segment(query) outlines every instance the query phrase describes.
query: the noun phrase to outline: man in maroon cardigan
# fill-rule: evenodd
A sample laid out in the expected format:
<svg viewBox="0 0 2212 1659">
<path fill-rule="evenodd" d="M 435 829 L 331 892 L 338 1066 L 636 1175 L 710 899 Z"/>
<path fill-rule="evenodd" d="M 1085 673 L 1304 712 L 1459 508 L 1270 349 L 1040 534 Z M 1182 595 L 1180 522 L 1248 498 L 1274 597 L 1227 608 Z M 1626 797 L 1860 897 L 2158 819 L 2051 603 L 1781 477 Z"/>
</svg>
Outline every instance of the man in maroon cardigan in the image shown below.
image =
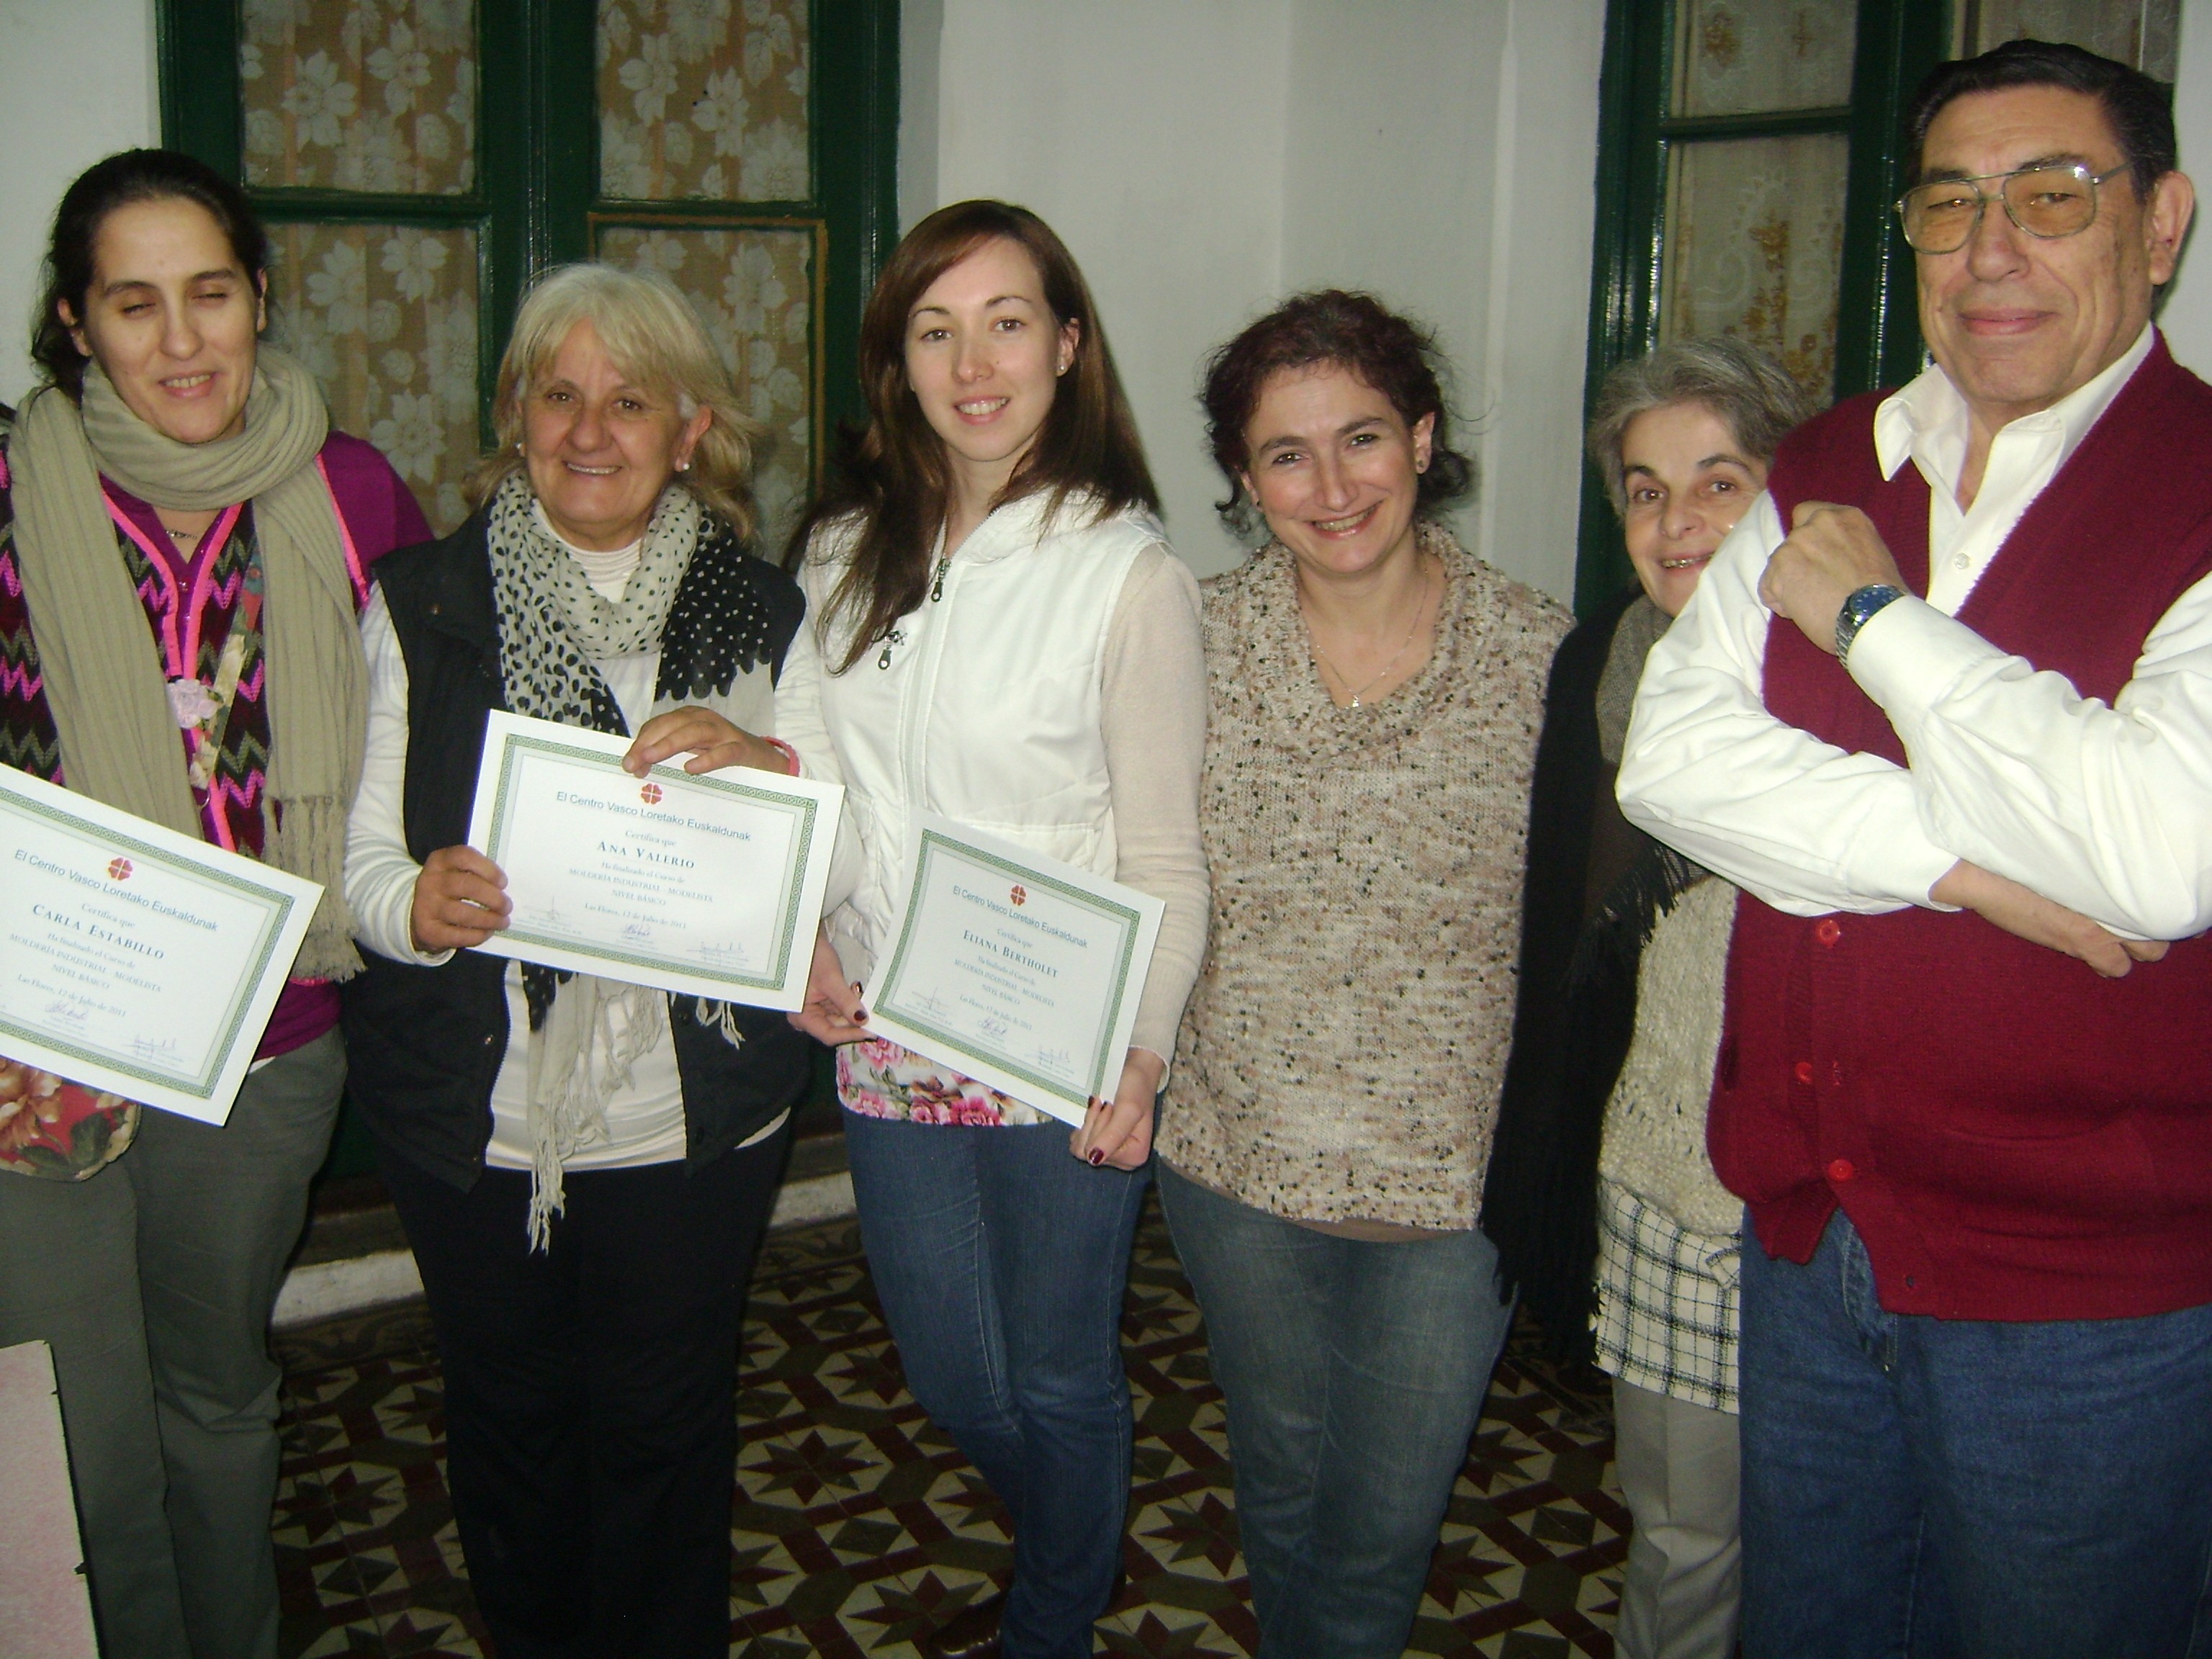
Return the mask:
<svg viewBox="0 0 2212 1659">
<path fill-rule="evenodd" d="M 1897 392 L 1850 400 L 1796 434 L 1680 619 L 1650 657 L 1619 784 L 1630 817 L 1742 888 L 1708 1134 L 1717 1170 L 1746 1202 L 1758 1243 L 1741 1265 L 1745 1650 L 1754 1659 L 1828 1655 L 2166 1656 L 2212 1650 L 2212 1617 L 2200 1620 L 2212 1555 L 2212 389 L 2173 363 L 2149 319 L 2193 209 L 2162 90 L 2136 71 L 2071 47 L 2018 42 L 1931 75 L 1912 111 L 1916 183 L 1899 204 L 1934 367 Z"/>
</svg>

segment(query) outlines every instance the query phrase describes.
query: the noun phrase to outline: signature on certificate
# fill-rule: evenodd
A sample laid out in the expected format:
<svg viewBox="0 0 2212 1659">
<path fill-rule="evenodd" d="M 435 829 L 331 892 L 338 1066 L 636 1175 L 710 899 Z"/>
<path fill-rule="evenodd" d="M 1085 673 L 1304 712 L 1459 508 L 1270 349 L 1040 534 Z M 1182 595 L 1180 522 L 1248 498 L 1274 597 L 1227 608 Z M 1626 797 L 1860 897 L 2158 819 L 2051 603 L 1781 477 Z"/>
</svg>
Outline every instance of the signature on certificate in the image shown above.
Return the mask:
<svg viewBox="0 0 2212 1659">
<path fill-rule="evenodd" d="M 132 1052 L 143 1057 L 151 1059 L 173 1059 L 179 1052 L 179 1045 L 174 1038 L 157 1038 L 142 1036 L 132 1038 L 131 1047 Z"/>
<path fill-rule="evenodd" d="M 45 1017 L 52 1020 L 82 1024 L 88 1017 L 89 1007 L 79 999 L 61 995 L 50 1002 L 43 1011 Z"/>
<path fill-rule="evenodd" d="M 1005 1018 L 994 1015 L 987 1015 L 978 1020 L 976 1028 L 982 1036 L 994 1042 L 1004 1040 L 1008 1032 L 1009 1027 Z"/>
</svg>

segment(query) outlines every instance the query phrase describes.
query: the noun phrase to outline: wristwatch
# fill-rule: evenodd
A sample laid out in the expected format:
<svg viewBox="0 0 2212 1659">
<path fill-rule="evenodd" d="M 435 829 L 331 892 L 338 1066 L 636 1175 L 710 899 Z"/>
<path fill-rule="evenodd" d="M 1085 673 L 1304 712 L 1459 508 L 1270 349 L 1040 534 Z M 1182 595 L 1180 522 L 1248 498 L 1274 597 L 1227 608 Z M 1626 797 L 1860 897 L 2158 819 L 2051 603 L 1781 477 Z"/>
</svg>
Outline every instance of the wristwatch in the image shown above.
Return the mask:
<svg viewBox="0 0 2212 1659">
<path fill-rule="evenodd" d="M 1889 584 L 1873 584 L 1857 589 L 1846 599 L 1836 618 L 1834 638 L 1838 662 L 1846 662 L 1852 643 L 1865 623 L 1890 603 L 1907 596 L 1903 589 Z"/>
</svg>

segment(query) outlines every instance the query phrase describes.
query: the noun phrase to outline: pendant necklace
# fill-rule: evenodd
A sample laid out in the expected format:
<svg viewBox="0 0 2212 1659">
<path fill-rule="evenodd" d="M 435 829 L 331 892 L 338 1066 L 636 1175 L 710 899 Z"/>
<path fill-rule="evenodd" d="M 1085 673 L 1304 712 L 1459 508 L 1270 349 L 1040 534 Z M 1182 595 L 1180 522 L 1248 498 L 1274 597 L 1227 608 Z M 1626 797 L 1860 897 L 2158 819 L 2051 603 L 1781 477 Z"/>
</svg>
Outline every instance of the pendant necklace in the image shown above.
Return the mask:
<svg viewBox="0 0 2212 1659">
<path fill-rule="evenodd" d="M 1361 708 L 1364 694 L 1389 677 L 1411 646 L 1429 609 L 1431 585 L 1425 574 L 1423 594 L 1404 641 L 1383 667 L 1360 687 L 1352 689 L 1347 677 L 1329 662 L 1315 639 L 1310 622 L 1308 625 L 1308 643 L 1310 654 L 1324 672 L 1349 691 L 1349 708 Z"/>
</svg>

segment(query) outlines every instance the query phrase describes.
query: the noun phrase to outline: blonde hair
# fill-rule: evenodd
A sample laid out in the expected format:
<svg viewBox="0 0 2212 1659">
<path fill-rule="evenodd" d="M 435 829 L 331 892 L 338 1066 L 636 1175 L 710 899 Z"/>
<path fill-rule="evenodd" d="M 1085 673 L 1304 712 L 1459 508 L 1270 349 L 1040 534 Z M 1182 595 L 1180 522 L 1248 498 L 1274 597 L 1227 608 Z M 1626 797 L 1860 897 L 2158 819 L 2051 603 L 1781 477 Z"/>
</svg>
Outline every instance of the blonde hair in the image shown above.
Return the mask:
<svg viewBox="0 0 2212 1659">
<path fill-rule="evenodd" d="M 480 459 L 467 481 L 473 502 L 481 507 L 509 476 L 523 469 L 524 403 L 534 384 L 546 373 L 576 325 L 591 322 L 618 371 L 638 385 L 672 397 L 686 421 L 703 407 L 714 415 L 681 481 L 705 507 L 727 522 L 741 541 L 750 542 L 757 529 L 756 503 L 750 483 L 753 447 L 762 430 L 738 406 L 735 387 L 697 315 L 679 289 L 665 276 L 592 262 L 557 267 L 542 276 L 522 301 L 499 371 L 493 408 L 496 447 Z"/>
</svg>

